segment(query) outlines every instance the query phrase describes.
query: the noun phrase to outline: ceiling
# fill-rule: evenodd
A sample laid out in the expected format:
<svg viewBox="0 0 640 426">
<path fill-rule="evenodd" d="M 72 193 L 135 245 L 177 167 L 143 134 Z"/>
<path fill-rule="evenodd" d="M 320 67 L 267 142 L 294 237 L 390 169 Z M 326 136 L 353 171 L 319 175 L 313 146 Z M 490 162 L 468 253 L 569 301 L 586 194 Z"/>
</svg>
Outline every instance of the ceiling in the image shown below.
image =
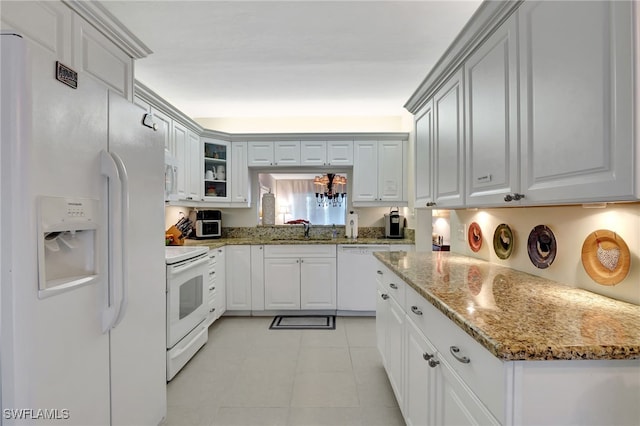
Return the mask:
<svg viewBox="0 0 640 426">
<path fill-rule="evenodd" d="M 136 62 L 135 77 L 191 118 L 216 117 L 359 116 L 404 115 L 403 105 L 479 6 L 481 0 L 407 1 L 263 1 L 103 1 L 103 5 L 153 51 L 151 55 Z"/>
</svg>

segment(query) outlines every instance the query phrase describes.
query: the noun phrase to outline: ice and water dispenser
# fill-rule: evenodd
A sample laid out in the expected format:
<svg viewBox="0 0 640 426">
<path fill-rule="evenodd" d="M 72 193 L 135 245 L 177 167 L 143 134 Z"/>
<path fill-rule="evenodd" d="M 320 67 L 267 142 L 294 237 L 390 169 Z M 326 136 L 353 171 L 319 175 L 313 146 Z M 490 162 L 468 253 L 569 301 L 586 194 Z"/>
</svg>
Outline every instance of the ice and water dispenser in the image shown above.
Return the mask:
<svg viewBox="0 0 640 426">
<path fill-rule="evenodd" d="M 38 297 L 45 298 L 95 282 L 98 276 L 97 236 L 99 217 L 99 200 L 83 198 L 39 197 L 38 202 L 38 276 L 39 288 Z"/>
</svg>

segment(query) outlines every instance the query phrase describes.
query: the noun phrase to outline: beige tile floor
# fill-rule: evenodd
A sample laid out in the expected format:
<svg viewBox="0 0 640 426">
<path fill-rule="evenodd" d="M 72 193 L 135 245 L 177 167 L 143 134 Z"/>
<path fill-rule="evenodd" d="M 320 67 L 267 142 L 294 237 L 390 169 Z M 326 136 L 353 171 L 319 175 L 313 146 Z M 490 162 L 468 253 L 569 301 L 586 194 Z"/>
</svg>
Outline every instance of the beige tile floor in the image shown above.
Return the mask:
<svg viewBox="0 0 640 426">
<path fill-rule="evenodd" d="M 210 426 L 308 425 L 365 426 L 381 425 L 386 426 L 405 425 L 375 345 L 375 319 L 370 317 L 337 317 L 336 330 L 268 330 L 273 317 L 223 317 L 209 328 L 209 341 L 168 385 L 168 413 L 165 426 L 205 425 Z"/>
</svg>

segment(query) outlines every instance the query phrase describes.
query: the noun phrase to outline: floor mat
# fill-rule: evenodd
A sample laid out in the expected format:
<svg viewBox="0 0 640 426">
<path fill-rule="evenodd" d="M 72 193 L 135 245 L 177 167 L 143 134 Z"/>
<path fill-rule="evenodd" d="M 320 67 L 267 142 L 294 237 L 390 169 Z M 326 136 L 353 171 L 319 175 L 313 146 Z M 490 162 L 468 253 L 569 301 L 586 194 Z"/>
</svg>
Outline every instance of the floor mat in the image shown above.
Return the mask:
<svg viewBox="0 0 640 426">
<path fill-rule="evenodd" d="M 304 329 L 331 330 L 335 329 L 335 315 L 296 316 L 278 315 L 273 320 L 269 328 L 274 330 L 285 329 L 295 329 L 299 330 Z"/>
</svg>

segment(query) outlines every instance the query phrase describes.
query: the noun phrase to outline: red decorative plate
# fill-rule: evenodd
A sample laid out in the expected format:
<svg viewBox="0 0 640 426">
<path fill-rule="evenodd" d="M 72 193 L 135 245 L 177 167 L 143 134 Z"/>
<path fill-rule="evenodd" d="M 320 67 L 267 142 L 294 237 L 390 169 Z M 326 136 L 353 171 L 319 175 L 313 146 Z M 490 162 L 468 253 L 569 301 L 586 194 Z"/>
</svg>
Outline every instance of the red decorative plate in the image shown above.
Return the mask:
<svg viewBox="0 0 640 426">
<path fill-rule="evenodd" d="M 476 222 L 472 222 L 468 229 L 468 242 L 470 247 L 474 252 L 478 252 L 482 245 L 482 232 L 480 226 Z"/>
</svg>

